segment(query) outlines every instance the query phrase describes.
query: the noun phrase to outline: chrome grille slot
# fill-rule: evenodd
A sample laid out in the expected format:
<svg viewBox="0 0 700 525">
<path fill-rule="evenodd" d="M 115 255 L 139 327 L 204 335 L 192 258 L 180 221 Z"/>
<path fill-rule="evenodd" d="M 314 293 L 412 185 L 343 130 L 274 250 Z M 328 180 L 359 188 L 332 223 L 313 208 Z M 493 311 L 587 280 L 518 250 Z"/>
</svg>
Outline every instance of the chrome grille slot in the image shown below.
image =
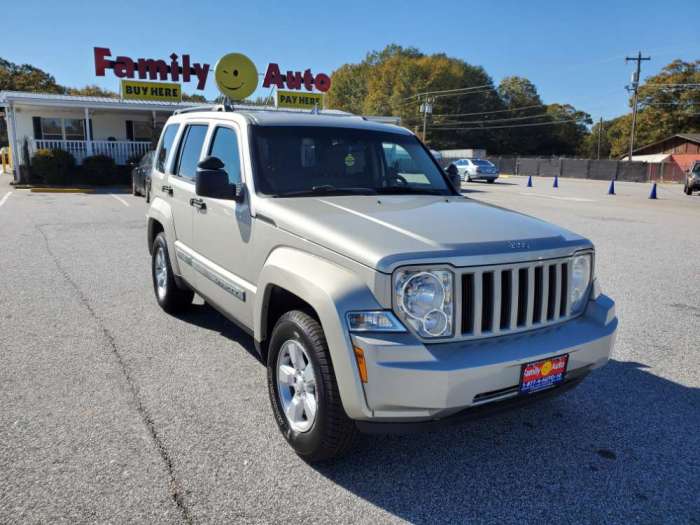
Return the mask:
<svg viewBox="0 0 700 525">
<path fill-rule="evenodd" d="M 460 333 L 463 338 L 475 338 L 519 332 L 556 323 L 569 317 L 568 298 L 571 267 L 567 258 L 563 259 L 465 269 L 461 275 L 461 298 Z"/>
</svg>

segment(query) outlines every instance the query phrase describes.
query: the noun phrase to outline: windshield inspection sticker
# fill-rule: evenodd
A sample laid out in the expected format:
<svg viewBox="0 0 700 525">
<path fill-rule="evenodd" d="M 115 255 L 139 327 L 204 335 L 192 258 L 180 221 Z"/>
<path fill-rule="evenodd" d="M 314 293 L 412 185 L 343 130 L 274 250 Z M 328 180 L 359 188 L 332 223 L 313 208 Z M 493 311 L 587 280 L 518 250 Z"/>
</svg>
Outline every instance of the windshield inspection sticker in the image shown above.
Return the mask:
<svg viewBox="0 0 700 525">
<path fill-rule="evenodd" d="M 355 159 L 353 155 L 351 154 L 347 154 L 344 160 L 346 166 L 349 167 L 350 167 L 354 166 L 355 162 Z"/>
</svg>

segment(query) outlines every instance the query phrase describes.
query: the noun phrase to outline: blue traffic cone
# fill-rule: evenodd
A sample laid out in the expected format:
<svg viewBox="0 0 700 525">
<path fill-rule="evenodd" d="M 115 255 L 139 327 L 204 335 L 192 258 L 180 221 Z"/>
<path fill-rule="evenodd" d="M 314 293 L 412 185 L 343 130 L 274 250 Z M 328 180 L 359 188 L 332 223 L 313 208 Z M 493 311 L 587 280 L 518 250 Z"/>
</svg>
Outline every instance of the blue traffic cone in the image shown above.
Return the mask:
<svg viewBox="0 0 700 525">
<path fill-rule="evenodd" d="M 533 187 L 532 180 L 532 176 L 529 176 L 528 178 L 527 187 Z"/>
<path fill-rule="evenodd" d="M 615 190 L 614 179 L 612 179 L 610 183 L 608 191 L 608 195 L 615 195 Z"/>
<path fill-rule="evenodd" d="M 655 182 L 654 181 L 651 192 L 649 196 L 649 199 L 657 199 L 657 183 Z"/>
<path fill-rule="evenodd" d="M 554 177 L 553 188 L 557 188 L 559 187 L 558 182 L 558 176 L 556 176 Z"/>
</svg>

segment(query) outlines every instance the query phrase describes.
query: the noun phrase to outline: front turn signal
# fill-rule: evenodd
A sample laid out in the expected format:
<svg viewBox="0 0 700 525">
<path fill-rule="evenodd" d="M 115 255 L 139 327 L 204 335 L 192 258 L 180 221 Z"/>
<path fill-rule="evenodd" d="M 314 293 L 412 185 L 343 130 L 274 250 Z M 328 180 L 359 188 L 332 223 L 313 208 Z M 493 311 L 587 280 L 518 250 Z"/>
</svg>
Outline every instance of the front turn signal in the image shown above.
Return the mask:
<svg viewBox="0 0 700 525">
<path fill-rule="evenodd" d="M 360 378 L 363 383 L 367 383 L 368 379 L 366 363 L 363 349 L 362 349 L 354 345 L 354 352 L 356 360 L 358 367 Z"/>
</svg>

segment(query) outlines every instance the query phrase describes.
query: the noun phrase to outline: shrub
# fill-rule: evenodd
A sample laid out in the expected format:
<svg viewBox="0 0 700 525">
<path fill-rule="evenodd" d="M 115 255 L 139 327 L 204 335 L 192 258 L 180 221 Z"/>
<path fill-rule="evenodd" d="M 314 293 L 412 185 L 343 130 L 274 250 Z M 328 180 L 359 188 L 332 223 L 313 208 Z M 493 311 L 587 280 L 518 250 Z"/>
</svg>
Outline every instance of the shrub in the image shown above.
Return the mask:
<svg viewBox="0 0 700 525">
<path fill-rule="evenodd" d="M 94 155 L 84 159 L 82 165 L 82 179 L 86 184 L 99 185 L 109 185 L 116 183 L 117 173 L 117 168 L 115 162 L 111 157 L 104 155 Z"/>
<path fill-rule="evenodd" d="M 36 151 L 31 160 L 31 172 L 33 177 L 46 184 L 53 185 L 66 185 L 72 177 L 75 169 L 75 159 L 71 153 L 58 149 L 41 149 Z"/>
</svg>

